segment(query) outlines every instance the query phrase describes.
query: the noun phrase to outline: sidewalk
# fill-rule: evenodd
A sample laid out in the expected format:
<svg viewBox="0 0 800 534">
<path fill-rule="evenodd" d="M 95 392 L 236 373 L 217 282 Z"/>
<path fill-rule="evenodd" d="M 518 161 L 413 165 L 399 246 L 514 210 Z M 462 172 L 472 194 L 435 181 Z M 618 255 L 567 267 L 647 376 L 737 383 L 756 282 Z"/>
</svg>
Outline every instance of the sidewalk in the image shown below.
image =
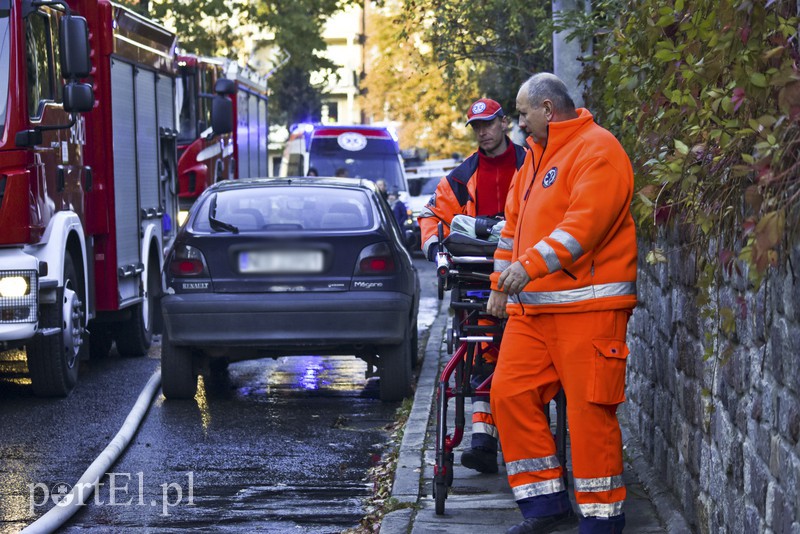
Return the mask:
<svg viewBox="0 0 800 534">
<path fill-rule="evenodd" d="M 431 328 L 412 408 L 405 430 L 400 449 L 392 497 L 408 506 L 386 515 L 381 524 L 380 534 L 419 534 L 431 532 L 466 534 L 478 532 L 482 534 L 504 533 L 508 528 L 523 521 L 507 482 L 505 468 L 501 463 L 499 473 L 495 475 L 481 474 L 460 466 L 461 450 L 471 442 L 468 432 L 470 426 L 471 408 L 468 400 L 465 406 L 467 416 L 466 435 L 455 452 L 454 481 L 445 504 L 445 514 L 437 517 L 432 491 L 436 413 L 435 409 L 436 385 L 441 367 L 449 359 L 444 338 L 448 318 L 447 299 L 441 302 L 437 318 Z M 625 441 L 625 479 L 628 497 L 625 504 L 626 532 L 641 534 L 667 533 L 672 534 L 691 532 L 668 493 L 650 475 L 634 440 L 623 426 L 623 437 Z M 577 528 L 568 529 L 556 532 L 577 532 Z M 448 403 L 451 408 L 456 401 L 452 400 Z M 570 483 L 570 498 L 574 500 Z"/>
</svg>

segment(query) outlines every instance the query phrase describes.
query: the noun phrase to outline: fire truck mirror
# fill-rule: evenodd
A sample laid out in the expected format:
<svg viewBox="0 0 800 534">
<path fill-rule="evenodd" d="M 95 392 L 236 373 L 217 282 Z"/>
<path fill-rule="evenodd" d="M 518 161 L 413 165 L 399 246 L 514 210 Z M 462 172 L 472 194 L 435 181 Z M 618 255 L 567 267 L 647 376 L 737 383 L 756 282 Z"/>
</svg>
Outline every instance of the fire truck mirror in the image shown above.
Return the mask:
<svg viewBox="0 0 800 534">
<path fill-rule="evenodd" d="M 63 107 L 65 112 L 72 113 L 79 113 L 88 112 L 92 110 L 94 103 L 93 87 L 89 84 L 83 83 L 71 82 L 64 85 L 63 94 Z"/>
<path fill-rule="evenodd" d="M 214 97 L 212 101 L 211 118 L 211 124 L 214 134 L 225 134 L 233 131 L 233 105 L 231 100 L 225 97 L 219 95 Z"/>
<path fill-rule="evenodd" d="M 77 16 L 65 16 L 60 19 L 59 27 L 62 73 L 65 79 L 83 78 L 88 77 L 91 71 L 91 64 L 89 52 L 88 26 L 85 18 Z"/>
<path fill-rule="evenodd" d="M 234 81 L 226 78 L 220 78 L 215 82 L 214 89 L 215 92 L 221 95 L 234 95 L 236 92 L 236 86 Z"/>
</svg>

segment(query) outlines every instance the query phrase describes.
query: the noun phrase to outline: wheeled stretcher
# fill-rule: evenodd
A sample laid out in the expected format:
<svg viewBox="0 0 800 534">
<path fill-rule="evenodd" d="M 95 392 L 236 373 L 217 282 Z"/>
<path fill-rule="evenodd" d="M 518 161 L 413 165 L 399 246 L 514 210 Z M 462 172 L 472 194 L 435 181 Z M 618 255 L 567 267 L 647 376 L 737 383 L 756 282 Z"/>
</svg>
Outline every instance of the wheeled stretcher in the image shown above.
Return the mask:
<svg viewBox="0 0 800 534">
<path fill-rule="evenodd" d="M 438 295 L 441 301 L 449 290 L 452 322 L 446 333 L 447 352 L 451 355 L 441 372 L 437 389 L 437 414 L 433 489 L 436 515 L 443 515 L 449 488 L 453 485 L 454 449 L 462 443 L 466 419 L 465 400 L 471 397 L 489 397 L 493 368 L 487 364 L 483 355 L 499 349 L 505 321 L 488 314 L 486 306 L 490 292 L 490 276 L 493 270 L 493 255 L 497 243 L 474 238 L 458 233 L 452 233 L 443 240 L 440 232 L 440 249 L 437 260 Z M 564 470 L 566 484 L 566 455 L 567 435 L 565 398 L 562 390 L 554 400 L 556 404 L 556 435 L 557 455 Z M 454 400 L 452 428 L 448 428 L 448 404 Z M 547 414 L 549 419 L 550 411 L 548 405 Z"/>
</svg>

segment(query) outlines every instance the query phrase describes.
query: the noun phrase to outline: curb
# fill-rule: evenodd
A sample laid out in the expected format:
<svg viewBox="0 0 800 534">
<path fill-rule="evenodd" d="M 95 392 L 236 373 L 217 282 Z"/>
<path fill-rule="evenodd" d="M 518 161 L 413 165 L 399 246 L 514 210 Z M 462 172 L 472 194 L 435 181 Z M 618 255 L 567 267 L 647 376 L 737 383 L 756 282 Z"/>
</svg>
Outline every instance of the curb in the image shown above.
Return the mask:
<svg viewBox="0 0 800 534">
<path fill-rule="evenodd" d="M 669 534 L 692 534 L 693 532 L 679 508 L 675 499 L 670 492 L 655 474 L 649 463 L 645 460 L 640 441 L 629 430 L 628 426 L 627 413 L 619 416 L 625 451 L 634 472 L 649 496 L 654 506 L 657 515 Z"/>
<path fill-rule="evenodd" d="M 418 501 L 420 497 L 421 478 L 424 471 L 423 461 L 426 435 L 430 418 L 433 412 L 431 408 L 434 401 L 439 368 L 441 348 L 444 340 L 445 325 L 449 316 L 447 299 L 442 299 L 437 316 L 430 328 L 430 334 L 425 348 L 422 368 L 418 380 L 412 409 L 406 424 L 399 452 L 391 496 L 401 503 L 412 506 L 389 513 L 381 521 L 380 534 L 403 534 L 410 531 L 413 517 L 416 511 L 412 508 Z"/>
</svg>

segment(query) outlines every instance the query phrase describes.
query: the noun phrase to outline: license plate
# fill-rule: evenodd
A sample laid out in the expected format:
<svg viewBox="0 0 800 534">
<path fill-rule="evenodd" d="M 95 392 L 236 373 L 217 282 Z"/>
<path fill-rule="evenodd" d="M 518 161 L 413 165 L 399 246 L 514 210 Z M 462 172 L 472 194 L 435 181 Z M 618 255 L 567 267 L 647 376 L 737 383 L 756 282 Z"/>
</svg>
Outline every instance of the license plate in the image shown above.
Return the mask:
<svg viewBox="0 0 800 534">
<path fill-rule="evenodd" d="M 269 273 L 273 274 L 282 273 L 288 274 L 297 273 L 318 273 L 323 271 L 323 251 L 304 251 L 253 251 L 239 253 L 239 264 L 240 272 L 247 273 Z"/>
</svg>

